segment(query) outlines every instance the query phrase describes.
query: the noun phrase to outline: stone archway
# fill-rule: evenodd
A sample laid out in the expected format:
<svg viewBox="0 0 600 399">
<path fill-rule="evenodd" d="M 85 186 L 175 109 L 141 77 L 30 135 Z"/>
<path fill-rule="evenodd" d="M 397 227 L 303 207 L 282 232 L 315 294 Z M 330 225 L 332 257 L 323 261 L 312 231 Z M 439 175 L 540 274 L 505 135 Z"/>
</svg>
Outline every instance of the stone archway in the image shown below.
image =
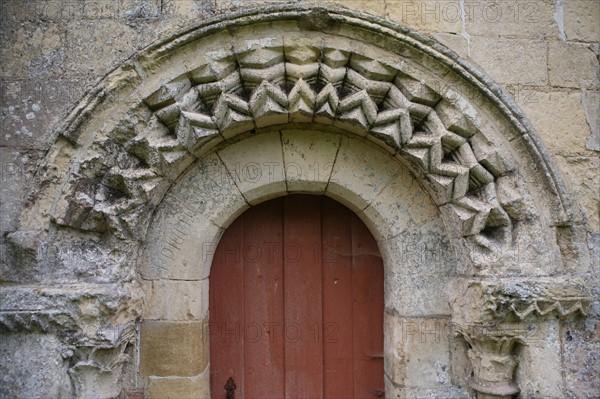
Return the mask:
<svg viewBox="0 0 600 399">
<path fill-rule="evenodd" d="M 69 338 L 78 351 L 70 370 L 79 397 L 91 391 L 113 392 L 129 346 L 136 341 L 136 320 L 143 310 L 141 357 L 145 356 L 144 345 L 178 336 L 184 327 L 194 330 L 188 343 L 197 350 L 179 375 L 154 365 L 151 359 L 141 359 L 141 373 L 152 384 L 174 387 L 203 385 L 205 346 L 195 340 L 202 336 L 202 307 L 186 310 L 186 303 L 203 300 L 208 269 L 190 250 L 175 256 L 174 248 L 183 245 L 183 225 L 192 225 L 195 240 L 212 246 L 222 230 L 247 206 L 286 192 L 324 192 L 348 205 L 364 219 L 385 249 L 386 273 L 400 270 L 395 264 L 406 232 L 415 233 L 428 223 L 413 222 L 424 214 L 436 215 L 432 225 L 456 256 L 440 284 L 447 284 L 451 306 L 437 314 L 439 307 L 411 309 L 394 285 L 395 276 L 386 277 L 386 306 L 398 320 L 391 321 L 387 341 L 386 365 L 389 388 L 406 394 L 430 387 L 411 386 L 410 369 L 401 362 L 405 349 L 394 345 L 407 319 L 438 314 L 453 322 L 453 331 L 467 340 L 474 377 L 469 386 L 479 392 L 501 396 L 517 392 L 513 370 L 519 358 L 530 359 L 519 371 L 533 377 L 549 358 L 556 362 L 552 377 L 561 378 L 558 354 L 541 348 L 519 357 L 514 345 L 535 346 L 518 323 L 530 323 L 550 335 L 558 322 L 545 316 L 586 313 L 589 302 L 586 286 L 578 280 L 564 281 L 569 262 L 577 261 L 577 227 L 567 194 L 539 139 L 521 112 L 493 82 L 431 39 L 376 18 L 340 9 L 281 6 L 252 10 L 208 21 L 148 48 L 107 76 L 58 129 L 58 137 L 38 175 L 38 186 L 21 218 L 21 230 L 8 237 L 13 247 L 30 252 L 32 265 L 45 242 L 60 242 L 85 258 L 101 277 L 72 279 L 80 289 L 45 291 L 55 307 L 54 311 L 3 315 L 3 323 L 14 328 L 72 329 L 82 333 Z M 306 138 L 315 136 L 318 143 L 304 151 L 319 165 L 329 166 L 318 158 L 336 152 L 326 179 L 291 178 L 292 168 L 285 162 L 285 136 Z M 236 161 L 244 168 L 255 162 L 269 179 L 235 180 Z M 408 193 L 408 204 L 421 194 L 431 212 L 409 215 L 412 209 L 397 196 Z M 173 306 L 163 303 L 174 285 L 182 302 Z M 40 292 L 19 288 L 23 301 L 35 301 Z M 266 149 L 280 138 L 281 158 L 264 161 L 280 153 Z M 542 394 L 553 396 L 552 387 L 536 380 Z M 187 193 L 199 183 L 213 182 L 192 195 Z M 339 174 L 331 185 L 331 174 L 339 160 Z M 357 159 L 364 164 L 358 168 L 346 159 Z M 463 374 L 458 389 L 464 389 L 467 374 Z M 282 166 L 277 178 L 273 161 Z M 55 267 L 60 269 L 61 256 L 55 256 Z M 430 334 L 426 322 L 420 334 Z M 252 140 L 266 142 L 247 147 Z"/>
</svg>

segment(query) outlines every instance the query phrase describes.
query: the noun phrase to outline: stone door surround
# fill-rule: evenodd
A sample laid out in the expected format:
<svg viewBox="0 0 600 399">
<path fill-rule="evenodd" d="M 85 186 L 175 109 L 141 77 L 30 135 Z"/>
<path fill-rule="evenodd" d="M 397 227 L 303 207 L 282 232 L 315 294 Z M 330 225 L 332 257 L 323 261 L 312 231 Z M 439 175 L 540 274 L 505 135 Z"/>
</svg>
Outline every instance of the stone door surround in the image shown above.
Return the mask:
<svg viewBox="0 0 600 399">
<path fill-rule="evenodd" d="M 116 271 L 106 284 L 73 281 L 71 288 L 7 288 L 2 295 L 19 296 L 22 308 L 49 297 L 49 308 L 26 313 L 3 311 L 0 322 L 12 329 L 82 330 L 68 340 L 77 356 L 70 373 L 79 397 L 98 390 L 108 392 L 127 361 L 123 348 L 139 342 L 139 371 L 150 392 L 204 392 L 208 389 L 207 298 L 212 252 L 223 230 L 247 208 L 267 199 L 296 192 L 330 195 L 356 212 L 372 231 L 384 256 L 386 320 L 386 391 L 419 393 L 419 383 L 402 357 L 407 353 L 424 353 L 422 346 L 407 347 L 400 336 L 408 321 L 449 324 L 447 348 L 460 341 L 473 373 L 441 392 L 460 394 L 466 388 L 494 397 L 509 397 L 520 390 L 513 371 L 520 360 L 518 347 L 532 345 L 525 330 L 498 327 L 523 322 L 550 332 L 557 318 L 587 314 L 590 295 L 584 283 L 568 275 L 574 263 L 586 261 L 577 258 L 577 239 L 581 230 L 567 192 L 535 131 L 515 104 L 492 80 L 431 39 L 382 19 L 343 9 L 292 5 L 257 8 L 204 21 L 147 48 L 106 76 L 57 129 L 57 137 L 37 175 L 37 185 L 21 218 L 21 229 L 7 237 L 12 245 L 34 255 L 49 237 L 60 237 L 67 247 L 92 239 L 96 251 L 110 254 Z M 415 243 L 440 245 L 430 254 L 405 247 L 411 236 Z M 531 378 L 541 379 L 541 357 L 530 359 Z M 442 344 L 431 356 L 450 357 Z M 551 375 L 561 372 L 559 363 L 548 366 Z M 559 362 L 549 350 L 543 355 Z"/>
</svg>

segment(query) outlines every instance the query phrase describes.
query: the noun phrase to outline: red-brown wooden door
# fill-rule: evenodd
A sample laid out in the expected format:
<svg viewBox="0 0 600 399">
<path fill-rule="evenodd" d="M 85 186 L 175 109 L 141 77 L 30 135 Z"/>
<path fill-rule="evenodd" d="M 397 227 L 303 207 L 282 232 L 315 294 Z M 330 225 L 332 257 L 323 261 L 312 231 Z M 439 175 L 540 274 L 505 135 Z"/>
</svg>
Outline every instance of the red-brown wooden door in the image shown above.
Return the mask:
<svg viewBox="0 0 600 399">
<path fill-rule="evenodd" d="M 382 397 L 384 389 L 383 364 L 383 268 L 376 242 L 364 224 L 349 209 L 326 197 L 303 195 L 294 195 L 269 201 L 251 208 L 236 220 L 225 232 L 215 253 L 210 278 L 210 314 L 211 390 L 213 398 L 226 398 L 225 384 L 231 376 L 236 382 L 235 398 L 367 398 Z"/>
</svg>

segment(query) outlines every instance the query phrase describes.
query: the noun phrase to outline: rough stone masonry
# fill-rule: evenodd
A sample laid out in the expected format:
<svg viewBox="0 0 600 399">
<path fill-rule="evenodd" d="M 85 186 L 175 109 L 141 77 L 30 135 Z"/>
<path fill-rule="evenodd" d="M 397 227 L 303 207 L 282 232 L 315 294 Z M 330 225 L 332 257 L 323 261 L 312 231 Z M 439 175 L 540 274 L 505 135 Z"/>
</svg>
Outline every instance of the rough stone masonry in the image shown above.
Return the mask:
<svg viewBox="0 0 600 399">
<path fill-rule="evenodd" d="M 384 353 L 386 398 L 595 398 L 600 396 L 600 82 L 599 78 L 600 2 L 587 0 L 297 0 L 288 2 L 232 0 L 30 0 L 3 0 L 0 11 L 0 398 L 201 398 L 210 397 L 209 282 L 213 251 L 226 228 L 249 207 L 274 197 L 296 193 L 324 194 L 346 205 L 363 220 L 377 240 L 384 262 Z"/>
</svg>

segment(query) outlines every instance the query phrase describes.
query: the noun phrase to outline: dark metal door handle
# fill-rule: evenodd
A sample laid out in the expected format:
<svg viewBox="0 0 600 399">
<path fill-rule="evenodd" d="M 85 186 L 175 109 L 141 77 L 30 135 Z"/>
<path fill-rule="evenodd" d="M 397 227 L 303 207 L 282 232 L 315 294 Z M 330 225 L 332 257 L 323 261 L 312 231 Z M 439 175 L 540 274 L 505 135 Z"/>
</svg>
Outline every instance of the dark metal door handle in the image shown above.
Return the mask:
<svg viewBox="0 0 600 399">
<path fill-rule="evenodd" d="M 229 399 L 234 399 L 235 391 L 237 387 L 235 383 L 235 381 L 231 376 L 227 381 L 224 387 L 225 391 L 226 389 L 227 394 L 226 398 Z"/>
</svg>

